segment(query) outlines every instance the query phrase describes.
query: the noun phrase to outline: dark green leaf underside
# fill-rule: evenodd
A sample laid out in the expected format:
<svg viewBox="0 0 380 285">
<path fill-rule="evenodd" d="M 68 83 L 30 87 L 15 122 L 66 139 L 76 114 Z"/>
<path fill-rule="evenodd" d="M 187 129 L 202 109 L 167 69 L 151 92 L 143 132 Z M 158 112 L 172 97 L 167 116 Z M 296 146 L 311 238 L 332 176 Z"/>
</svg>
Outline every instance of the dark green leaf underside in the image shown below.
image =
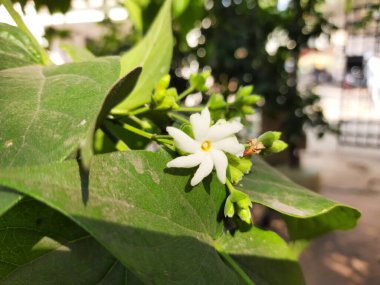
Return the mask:
<svg viewBox="0 0 380 285">
<path fill-rule="evenodd" d="M 16 285 L 31 284 L 94 284 L 108 280 L 113 280 L 112 284 L 124 284 L 126 272 L 122 266 L 118 265 L 118 261 L 87 233 L 66 217 L 39 202 L 26 198 L 14 207 L 0 218 L 0 283 Z"/>
<path fill-rule="evenodd" d="M 244 178 L 237 188 L 249 194 L 252 200 L 257 203 L 264 205 L 281 213 L 286 217 L 286 221 L 289 222 L 289 230 L 292 238 L 309 238 L 332 230 L 353 228 L 361 214 L 355 209 L 328 199 L 322 196 L 296 184 L 279 172 L 275 170 L 262 160 L 256 157 L 253 160 L 252 172 Z"/>
</svg>

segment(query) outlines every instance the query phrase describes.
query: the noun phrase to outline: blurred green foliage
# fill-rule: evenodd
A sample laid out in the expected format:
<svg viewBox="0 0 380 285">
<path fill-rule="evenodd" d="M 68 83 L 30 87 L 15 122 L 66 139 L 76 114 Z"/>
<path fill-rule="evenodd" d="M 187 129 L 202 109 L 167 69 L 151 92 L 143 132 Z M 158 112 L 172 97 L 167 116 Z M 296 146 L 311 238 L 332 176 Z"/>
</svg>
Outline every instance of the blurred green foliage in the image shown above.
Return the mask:
<svg viewBox="0 0 380 285">
<path fill-rule="evenodd" d="M 191 1 L 186 9 L 174 19 L 174 30 L 177 42 L 172 66 L 174 75 L 179 74 L 178 69 L 196 60 L 200 67 L 210 66 L 217 82 L 221 83 L 221 93 L 234 92 L 237 85 L 251 84 L 255 85 L 255 92 L 264 96 L 265 100 L 263 111 L 266 116 L 278 121 L 278 128 L 283 132 L 284 138 L 289 144 L 289 152 L 291 164 L 298 165 L 297 150 L 303 143 L 305 126 L 315 127 L 319 136 L 323 136 L 324 132 L 333 130 L 324 118 L 322 110 L 318 105 L 319 97 L 309 92 L 301 95 L 297 89 L 297 63 L 301 50 L 308 47 L 309 40 L 317 37 L 323 33 L 328 34 L 336 28 L 327 21 L 321 11 L 322 0 L 284 1 L 282 6 L 278 5 L 278 1 L 262 0 L 233 0 L 213 1 L 207 0 L 203 1 Z M 146 0 L 141 12 L 143 25 L 148 26 L 157 8 L 161 4 L 161 0 Z M 195 41 L 191 39 L 190 33 L 194 33 Z"/>
<path fill-rule="evenodd" d="M 266 98 L 263 113 L 270 118 L 279 122 L 277 127 L 283 132 L 284 138 L 289 144 L 289 153 L 291 157 L 303 143 L 305 125 L 315 128 L 319 136 L 323 136 L 324 132 L 333 130 L 326 121 L 318 104 L 319 97 L 309 92 L 300 93 L 297 89 L 297 63 L 301 50 L 308 47 L 308 42 L 323 33 L 328 35 L 336 28 L 328 22 L 321 11 L 324 0 L 283 1 L 267 0 L 175 0 L 173 4 L 173 28 L 176 45 L 174 49 L 171 74 L 173 83 L 179 90 L 186 89 L 186 82 L 178 70 L 192 62 L 198 62 L 200 67 L 210 66 L 214 77 L 220 84 L 220 93 L 225 96 L 227 92 L 234 94 L 236 86 L 254 84 L 256 93 Z M 120 2 L 125 6 L 134 25 L 133 32 L 127 36 L 122 34 L 118 25 L 106 19 L 102 24 L 106 31 L 99 41 L 89 41 L 87 47 L 96 55 L 117 54 L 126 50 L 146 33 L 164 0 L 128 0 Z M 66 11 L 69 0 L 61 1 L 35 0 L 37 7 L 45 5 L 52 11 Z M 293 157 L 294 164 L 298 164 L 297 157 Z M 23 4 L 26 0 L 19 0 Z"/>
</svg>

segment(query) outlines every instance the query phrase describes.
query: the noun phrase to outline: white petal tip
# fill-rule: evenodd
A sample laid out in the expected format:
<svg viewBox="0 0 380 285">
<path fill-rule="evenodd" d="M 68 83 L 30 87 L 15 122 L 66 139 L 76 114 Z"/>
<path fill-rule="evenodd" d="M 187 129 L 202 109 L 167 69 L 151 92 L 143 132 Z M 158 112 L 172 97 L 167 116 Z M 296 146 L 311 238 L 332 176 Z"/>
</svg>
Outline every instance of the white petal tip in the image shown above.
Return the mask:
<svg viewBox="0 0 380 285">
<path fill-rule="evenodd" d="M 192 187 L 193 185 L 193 187 L 197 185 L 202 181 L 198 181 L 193 178 L 190 183 Z"/>
</svg>

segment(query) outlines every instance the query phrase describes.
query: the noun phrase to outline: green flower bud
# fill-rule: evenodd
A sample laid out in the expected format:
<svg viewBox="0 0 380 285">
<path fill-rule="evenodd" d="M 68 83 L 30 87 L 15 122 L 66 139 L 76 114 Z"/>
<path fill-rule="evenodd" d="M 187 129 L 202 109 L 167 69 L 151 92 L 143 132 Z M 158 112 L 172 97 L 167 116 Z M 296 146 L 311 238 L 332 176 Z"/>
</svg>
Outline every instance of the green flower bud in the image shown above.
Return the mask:
<svg viewBox="0 0 380 285">
<path fill-rule="evenodd" d="M 166 90 L 166 96 L 170 96 L 174 98 L 176 100 L 177 100 L 178 94 L 176 89 L 174 88 L 170 88 Z"/>
<path fill-rule="evenodd" d="M 157 110 L 161 110 L 160 111 L 164 110 L 168 110 L 175 109 L 179 108 L 178 104 L 176 102 L 175 98 L 171 96 L 165 96 L 163 100 L 153 109 Z"/>
<path fill-rule="evenodd" d="M 236 190 L 232 192 L 230 196 L 231 196 L 231 201 L 234 203 L 236 203 L 240 201 L 248 199 L 250 202 L 250 199 L 248 195 L 238 190 Z"/>
<path fill-rule="evenodd" d="M 227 178 L 234 184 L 238 183 L 242 178 L 244 174 L 237 168 L 231 165 L 229 165 L 227 169 Z"/>
<path fill-rule="evenodd" d="M 241 208 L 248 208 L 252 206 L 252 202 L 250 198 L 247 195 L 245 198 L 241 199 L 238 201 L 237 202 L 238 207 Z"/>
<path fill-rule="evenodd" d="M 241 109 L 244 114 L 247 115 L 255 114 L 257 112 L 252 107 L 247 105 L 243 105 Z"/>
<path fill-rule="evenodd" d="M 251 159 L 248 157 L 244 157 L 240 158 L 234 155 L 228 154 L 227 152 L 228 164 L 229 164 L 227 170 L 227 176 L 233 184 L 235 184 L 239 182 L 245 174 L 249 172 L 251 168 L 252 164 Z"/>
<path fill-rule="evenodd" d="M 272 146 L 273 142 L 279 139 L 281 135 L 281 132 L 278 132 L 268 131 L 258 137 L 258 141 L 262 143 L 266 148 L 270 148 Z"/>
<path fill-rule="evenodd" d="M 210 110 L 223 109 L 225 109 L 227 106 L 227 104 L 224 98 L 221 94 L 217 93 L 213 93 L 210 98 L 207 105 Z"/>
<path fill-rule="evenodd" d="M 241 157 L 243 158 L 238 158 L 239 160 L 239 164 L 238 162 L 237 168 L 245 174 L 249 172 L 250 171 L 252 166 L 252 162 L 250 158 L 248 157 Z"/>
<path fill-rule="evenodd" d="M 247 96 L 251 94 L 253 90 L 253 86 L 251 85 L 247 85 L 249 86 L 244 86 L 240 87 L 238 91 L 237 92 L 237 97 L 242 97 Z"/>
<path fill-rule="evenodd" d="M 238 209 L 237 213 L 241 220 L 247 223 L 247 224 L 251 224 L 252 223 L 251 218 L 251 213 L 249 209 L 250 208 L 245 208 L 241 209 Z"/>
<path fill-rule="evenodd" d="M 190 86 L 194 88 L 195 90 L 200 91 L 207 91 L 208 89 L 206 85 L 205 84 L 208 77 L 210 76 L 211 72 L 207 71 L 204 72 L 200 74 L 191 74 L 189 82 L 190 82 Z"/>
<path fill-rule="evenodd" d="M 154 92 L 152 99 L 156 102 L 158 103 L 159 102 L 164 99 L 164 98 L 166 95 L 166 90 L 164 89 L 158 89 L 160 90 L 156 90 L 156 92 Z"/>
<path fill-rule="evenodd" d="M 232 218 L 234 216 L 235 212 L 234 206 L 233 203 L 232 204 L 230 197 L 232 196 L 228 196 L 228 198 L 226 200 L 224 208 L 224 213 L 225 217 L 229 217 Z"/>
<path fill-rule="evenodd" d="M 165 75 L 164 75 L 157 84 L 156 86 L 156 90 L 165 89 L 167 89 L 170 83 L 171 78 L 169 74 Z"/>
<path fill-rule="evenodd" d="M 262 97 L 258 95 L 248 95 L 250 96 L 246 96 L 242 98 L 243 105 L 244 104 L 249 105 L 253 105 L 262 100 Z"/>
<path fill-rule="evenodd" d="M 283 141 L 279 140 L 275 141 L 274 141 L 272 145 L 269 149 L 269 152 L 273 153 L 277 153 L 282 151 L 286 149 L 288 146 L 288 144 Z"/>
</svg>

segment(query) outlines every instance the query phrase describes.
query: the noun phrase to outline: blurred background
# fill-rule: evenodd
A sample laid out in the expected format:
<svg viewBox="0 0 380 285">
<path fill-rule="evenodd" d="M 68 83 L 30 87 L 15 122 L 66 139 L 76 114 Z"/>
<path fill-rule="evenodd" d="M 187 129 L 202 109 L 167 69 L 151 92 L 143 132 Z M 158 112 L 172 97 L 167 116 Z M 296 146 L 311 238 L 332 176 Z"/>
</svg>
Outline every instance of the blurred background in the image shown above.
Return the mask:
<svg viewBox="0 0 380 285">
<path fill-rule="evenodd" d="M 248 134 L 252 137 L 265 130 L 280 130 L 289 146 L 287 151 L 270 159 L 270 163 L 297 182 L 332 199 L 357 207 L 363 215 L 356 229 L 349 232 L 336 232 L 317 239 L 301 256 L 301 261 L 307 283 L 311 285 L 332 284 L 342 285 L 361 284 L 380 284 L 380 207 L 380 0 L 367 1 L 349 0 L 173 0 L 173 30 L 176 40 L 171 71 L 173 84 L 180 90 L 186 89 L 186 81 L 192 73 L 211 70 L 213 76 L 209 83 L 213 90 L 227 95 L 229 100 L 233 100 L 233 94 L 240 85 L 254 85 L 255 91 L 266 99 L 260 111 L 249 118 L 253 122 Z M 47 48 L 53 61 L 58 65 L 70 60 L 65 50 L 71 45 L 85 47 L 97 56 L 123 53 L 140 40 L 149 27 L 163 0 L 12 0 L 29 28 L 43 46 Z M 201 94 L 191 94 L 185 104 L 192 107 L 202 102 Z M 0 22 L 14 24 L 4 7 L 0 7 Z M 274 229 L 278 223 L 275 218 L 270 221 Z"/>
</svg>

